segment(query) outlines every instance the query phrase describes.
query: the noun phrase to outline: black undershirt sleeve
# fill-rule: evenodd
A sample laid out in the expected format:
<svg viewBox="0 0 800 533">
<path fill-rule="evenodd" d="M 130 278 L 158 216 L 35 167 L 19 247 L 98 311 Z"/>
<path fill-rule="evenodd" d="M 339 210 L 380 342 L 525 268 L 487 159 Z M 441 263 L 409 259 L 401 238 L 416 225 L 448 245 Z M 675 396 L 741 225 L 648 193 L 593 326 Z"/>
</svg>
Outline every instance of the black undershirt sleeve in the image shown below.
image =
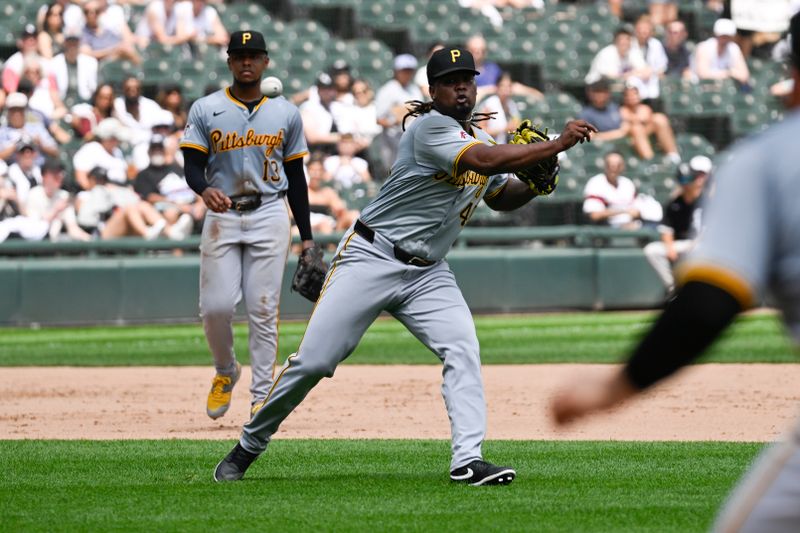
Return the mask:
<svg viewBox="0 0 800 533">
<path fill-rule="evenodd" d="M 643 389 L 670 375 L 682 367 L 697 359 L 730 324 L 742 309 L 739 303 L 732 295 L 720 288 L 703 282 L 689 282 L 680 291 L 674 300 L 668 306 L 635 350 L 625 368 L 626 375 L 635 387 Z"/>
<path fill-rule="evenodd" d="M 310 214 L 307 187 L 302 158 L 298 158 L 284 163 L 284 167 L 288 182 L 287 199 L 300 235 L 301 240 L 313 240 L 310 221 Z"/>
<path fill-rule="evenodd" d="M 184 147 L 182 149 L 184 156 L 184 168 L 186 180 L 191 189 L 199 195 L 202 195 L 203 191 L 209 186 L 205 178 L 205 170 L 208 159 L 208 155 L 201 151 L 193 148 Z"/>
</svg>

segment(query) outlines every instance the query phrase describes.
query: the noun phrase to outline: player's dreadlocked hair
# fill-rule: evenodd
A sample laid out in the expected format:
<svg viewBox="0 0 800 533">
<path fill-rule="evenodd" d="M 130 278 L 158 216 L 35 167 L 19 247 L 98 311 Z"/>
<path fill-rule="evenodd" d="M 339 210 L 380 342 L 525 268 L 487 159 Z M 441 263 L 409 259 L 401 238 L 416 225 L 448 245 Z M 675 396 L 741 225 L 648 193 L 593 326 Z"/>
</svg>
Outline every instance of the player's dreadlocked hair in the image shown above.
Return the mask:
<svg viewBox="0 0 800 533">
<path fill-rule="evenodd" d="M 403 117 L 402 126 L 403 131 L 405 131 L 405 122 L 408 117 L 417 117 L 430 112 L 433 108 L 433 102 L 424 102 L 417 100 L 406 101 L 409 110 L 407 114 Z M 491 112 L 487 113 L 472 113 L 467 121 L 473 126 L 480 127 L 477 123 L 486 120 L 493 119 L 497 112 Z"/>
</svg>

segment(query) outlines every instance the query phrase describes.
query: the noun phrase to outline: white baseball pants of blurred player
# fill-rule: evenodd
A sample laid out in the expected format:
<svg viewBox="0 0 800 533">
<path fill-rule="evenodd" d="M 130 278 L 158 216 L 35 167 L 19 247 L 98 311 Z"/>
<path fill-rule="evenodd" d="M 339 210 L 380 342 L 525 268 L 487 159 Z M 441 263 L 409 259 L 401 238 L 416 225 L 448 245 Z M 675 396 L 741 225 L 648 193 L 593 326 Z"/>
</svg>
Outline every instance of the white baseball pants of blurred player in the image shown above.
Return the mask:
<svg viewBox="0 0 800 533">
<path fill-rule="evenodd" d="M 230 375 L 235 367 L 234 340 L 232 324 L 236 306 L 243 297 L 249 328 L 249 347 L 252 375 L 250 390 L 253 404 L 263 401 L 272 387 L 278 340 L 278 314 L 281 286 L 290 243 L 290 220 L 285 200 L 277 195 L 268 195 L 261 206 L 250 212 L 229 211 L 224 213 L 207 212 L 201 239 L 200 296 L 200 312 L 208 344 L 214 359 L 217 373 Z"/>
<path fill-rule="evenodd" d="M 452 438 L 451 471 L 481 457 L 481 447 L 486 431 L 486 407 L 480 367 L 479 345 L 471 313 L 446 261 L 438 261 L 428 268 L 404 264 L 394 257 L 390 242 L 377 234 L 374 244 L 349 231 L 338 249 L 320 298 L 314 310 L 297 353 L 289 357 L 277 375 L 274 388 L 265 404 L 244 427 L 240 442 L 247 451 L 261 454 L 281 423 L 323 377 L 332 377 L 338 364 L 350 355 L 368 328 L 383 310 L 388 311 L 443 362 L 443 379 L 442 392 L 450 421 Z"/>
<path fill-rule="evenodd" d="M 668 291 L 673 291 L 675 286 L 673 270 L 673 265 L 667 257 L 667 249 L 665 244 L 660 240 L 649 243 L 643 248 L 643 252 L 647 260 L 657 274 Z M 694 240 L 676 240 L 673 244 L 679 260 L 692 250 L 696 243 Z"/>
</svg>

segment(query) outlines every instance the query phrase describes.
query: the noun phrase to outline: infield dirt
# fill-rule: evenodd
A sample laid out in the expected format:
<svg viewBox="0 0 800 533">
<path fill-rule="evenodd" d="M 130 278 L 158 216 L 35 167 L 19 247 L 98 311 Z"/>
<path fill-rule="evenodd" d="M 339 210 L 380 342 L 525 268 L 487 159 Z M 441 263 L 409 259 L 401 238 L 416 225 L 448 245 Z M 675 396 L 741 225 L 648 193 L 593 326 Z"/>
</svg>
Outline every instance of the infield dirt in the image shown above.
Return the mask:
<svg viewBox="0 0 800 533">
<path fill-rule="evenodd" d="M 482 368 L 488 406 L 488 439 L 563 440 L 680 440 L 769 441 L 780 437 L 798 414 L 800 365 L 756 364 L 711 364 L 692 367 L 651 391 L 633 405 L 558 432 L 553 426 L 545 409 L 557 385 L 576 382 L 586 373 L 614 371 L 614 365 L 558 365 L 488 365 Z M 3 399 L 0 415 L 0 439 L 236 439 L 249 413 L 249 367 L 234 391 L 233 405 L 226 416 L 214 422 L 205 415 L 205 401 L 213 371 L 210 367 L 131 367 L 97 368 L 49 367 L 3 368 L 0 372 L 0 395 Z M 341 365 L 333 379 L 324 379 L 281 427 L 279 438 L 402 438 L 449 439 L 449 424 L 440 391 L 442 367 L 411 365 L 373 366 Z"/>
</svg>

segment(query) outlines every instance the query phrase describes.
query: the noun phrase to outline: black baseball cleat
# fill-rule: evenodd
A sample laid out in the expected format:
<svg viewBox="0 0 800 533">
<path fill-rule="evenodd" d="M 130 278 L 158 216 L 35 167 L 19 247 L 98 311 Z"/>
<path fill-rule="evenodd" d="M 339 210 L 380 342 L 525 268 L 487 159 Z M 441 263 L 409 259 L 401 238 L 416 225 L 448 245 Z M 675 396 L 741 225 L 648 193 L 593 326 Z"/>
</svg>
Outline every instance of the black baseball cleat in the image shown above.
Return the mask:
<svg viewBox="0 0 800 533">
<path fill-rule="evenodd" d="M 214 473 L 214 480 L 218 482 L 240 480 L 244 475 L 246 471 L 253 461 L 258 458 L 259 454 L 255 454 L 247 451 L 237 442 L 234 448 L 229 453 L 216 467 Z"/>
<path fill-rule="evenodd" d="M 473 486 L 492 485 L 509 485 L 515 478 L 516 474 L 515 470 L 509 467 L 505 467 L 497 466 L 482 460 L 475 460 L 466 465 L 451 471 L 450 476 L 451 480 L 459 482 L 463 482 Z"/>
</svg>

